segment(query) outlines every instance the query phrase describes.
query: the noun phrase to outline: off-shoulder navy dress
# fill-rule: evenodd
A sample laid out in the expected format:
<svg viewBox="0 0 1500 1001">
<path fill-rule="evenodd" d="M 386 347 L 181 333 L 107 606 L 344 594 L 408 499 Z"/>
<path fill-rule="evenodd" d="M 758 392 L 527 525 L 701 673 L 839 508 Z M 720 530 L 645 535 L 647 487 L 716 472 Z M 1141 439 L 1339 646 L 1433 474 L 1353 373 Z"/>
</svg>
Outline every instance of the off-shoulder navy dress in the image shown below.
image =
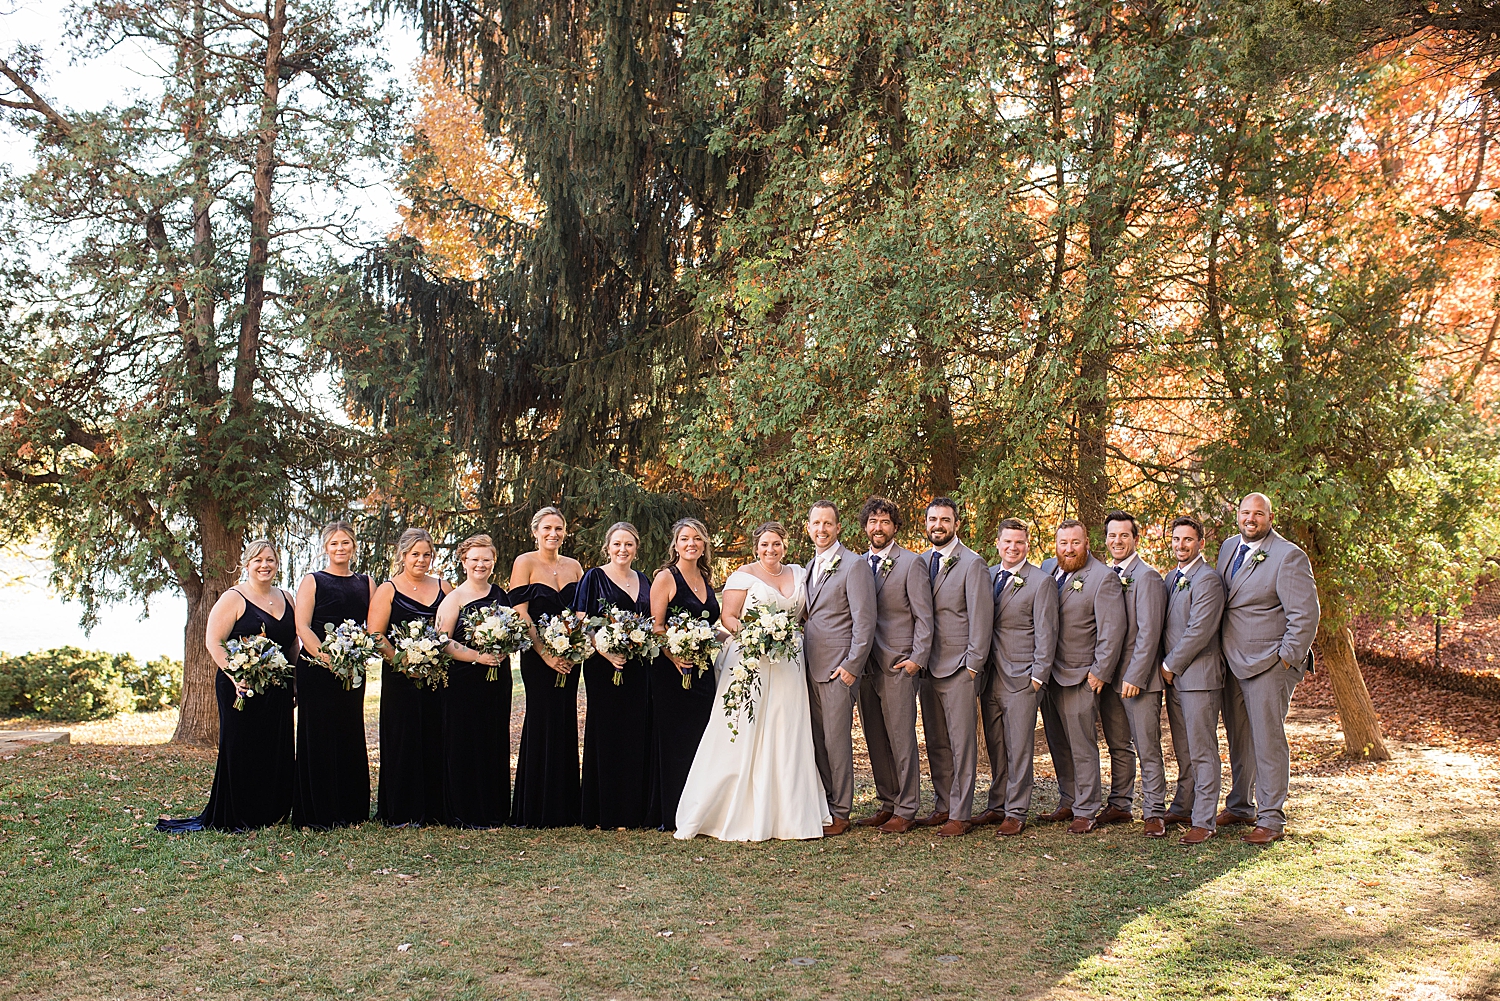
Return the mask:
<svg viewBox="0 0 1500 1001">
<path fill-rule="evenodd" d="M 496 681 L 486 681 L 489 665 L 452 660 L 449 665 L 449 685 L 441 691 L 443 719 L 444 797 L 446 822 L 458 827 L 483 828 L 503 826 L 508 820 L 510 808 L 510 724 L 512 689 L 510 662 L 507 657 L 498 667 Z M 492 584 L 486 596 L 464 604 L 455 631 L 458 642 L 467 644 L 462 615 L 472 608 L 508 603 L 505 590 Z"/>
<path fill-rule="evenodd" d="M 288 818 L 292 805 L 294 782 L 293 690 L 290 684 L 271 687 L 244 700 L 243 709 L 235 709 L 236 690 L 228 675 L 219 669 L 214 680 L 219 719 L 219 751 L 212 788 L 206 807 L 198 817 L 160 820 L 156 830 L 169 833 L 208 829 L 230 831 L 249 830 L 278 823 Z M 289 664 L 295 661 L 297 642 L 292 598 L 284 592 L 285 610 L 278 620 L 246 598 L 244 610 L 231 629 L 228 639 L 264 634 L 280 646 Z"/>
<path fill-rule="evenodd" d="M 647 825 L 662 830 L 675 829 L 678 804 L 701 739 L 713 711 L 717 682 L 713 671 L 693 672 L 690 689 L 682 689 L 682 673 L 664 653 L 651 665 L 651 792 L 646 821 Z M 686 611 L 697 618 L 707 611 L 709 621 L 717 623 L 721 612 L 718 600 L 709 584 L 706 602 L 699 600 L 675 565 L 669 569 L 677 587 L 668 607 L 668 617 L 679 611 Z"/>
<path fill-rule="evenodd" d="M 294 826 L 327 829 L 361 823 L 370 818 L 370 781 L 364 718 L 365 685 L 346 690 L 343 681 L 332 673 L 325 664 L 304 652 L 296 665 L 297 726 L 296 741 L 296 786 L 291 818 Z M 318 570 L 312 574 L 316 591 L 310 629 L 322 643 L 327 623 L 337 625 L 348 619 L 364 626 L 371 597 L 369 578 L 363 574 L 338 575 Z"/>
<path fill-rule="evenodd" d="M 650 662 L 629 660 L 616 679 L 615 665 L 597 653 L 582 665 L 587 704 L 583 743 L 582 790 L 580 821 L 585 828 L 644 828 L 650 796 Z M 650 615 L 650 580 L 637 570 L 638 595 L 634 599 L 610 579 L 602 567 L 588 570 L 578 584 L 572 608 L 593 616 L 610 607 Z"/>
<path fill-rule="evenodd" d="M 544 828 L 578 825 L 580 805 L 580 778 L 577 701 L 580 670 L 570 671 L 563 686 L 556 686 L 557 675 L 534 649 L 521 653 L 520 669 L 526 697 L 526 706 L 518 756 L 510 822 L 519 827 Z M 554 615 L 570 608 L 577 582 L 566 585 L 560 592 L 543 583 L 530 583 L 508 593 L 511 605 L 527 604 L 527 613 L 534 623 L 544 614 Z"/>
<path fill-rule="evenodd" d="M 391 826 L 444 823 L 442 720 L 441 689 L 418 686 L 412 679 L 386 665 L 382 672 L 380 716 L 380 763 L 376 818 Z M 394 587 L 390 624 L 391 628 L 416 619 L 432 620 L 447 589 L 440 583 L 438 595 L 431 604 L 422 604 Z"/>
</svg>

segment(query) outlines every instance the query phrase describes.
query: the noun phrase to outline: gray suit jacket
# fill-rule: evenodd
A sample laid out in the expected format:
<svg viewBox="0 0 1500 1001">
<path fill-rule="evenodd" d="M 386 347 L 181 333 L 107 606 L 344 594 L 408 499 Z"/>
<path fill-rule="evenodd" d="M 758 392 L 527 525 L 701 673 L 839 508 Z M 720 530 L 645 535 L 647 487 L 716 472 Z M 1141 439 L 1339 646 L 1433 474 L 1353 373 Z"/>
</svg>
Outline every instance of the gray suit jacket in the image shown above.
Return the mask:
<svg viewBox="0 0 1500 1001">
<path fill-rule="evenodd" d="M 874 668 L 891 675 L 896 664 L 908 659 L 923 667 L 927 665 L 932 645 L 933 595 L 926 568 L 918 555 L 898 545 L 892 545 L 888 558 L 892 560 L 892 569 L 877 576 L 870 573 L 875 582 L 877 611 L 871 662 Z M 862 569 L 868 567 L 868 556 L 861 556 Z"/>
<path fill-rule="evenodd" d="M 954 559 L 948 569 L 940 569 L 932 585 L 934 614 L 933 628 L 934 640 L 927 667 L 932 678 L 947 678 L 964 669 L 982 673 L 989 654 L 993 624 L 993 601 L 987 566 L 983 558 L 960 542 L 952 552 Z M 919 566 L 922 572 L 930 574 L 930 562 L 933 550 L 929 549 L 920 556 Z"/>
<path fill-rule="evenodd" d="M 1113 682 L 1116 692 L 1127 682 L 1145 691 L 1161 691 L 1165 686 L 1160 670 L 1162 633 L 1165 613 L 1165 599 L 1161 575 L 1137 556 L 1132 562 L 1131 583 L 1123 587 L 1127 619 L 1127 625 L 1120 667 Z"/>
<path fill-rule="evenodd" d="M 1238 574 L 1231 578 L 1229 571 L 1242 539 L 1238 534 L 1225 541 L 1219 552 L 1218 570 L 1226 585 L 1226 602 L 1221 629 L 1222 650 L 1226 663 L 1238 679 L 1250 678 L 1277 666 L 1282 659 L 1299 670 L 1306 662 L 1316 635 L 1321 610 L 1307 554 L 1273 530 L 1263 543 L 1264 560 L 1256 562 L 1252 554 L 1247 556 Z"/>
<path fill-rule="evenodd" d="M 1219 640 L 1219 633 L 1225 601 L 1223 581 L 1218 572 L 1199 559 L 1186 575 L 1187 587 L 1178 587 L 1181 571 L 1175 569 L 1166 576 L 1163 586 L 1167 605 L 1167 614 L 1163 637 L 1164 653 L 1161 670 L 1174 674 L 1173 686 L 1182 691 L 1211 691 L 1223 688 L 1224 667 Z"/>
<path fill-rule="evenodd" d="M 867 565 L 839 542 L 820 560 L 810 560 L 808 567 L 809 581 L 804 617 L 804 659 L 810 677 L 817 682 L 828 682 L 840 667 L 858 679 L 871 652 L 875 632 L 877 607 L 875 583 Z M 812 575 L 824 561 L 836 557 L 839 565 L 830 573 L 819 572 L 815 580 Z"/>
<path fill-rule="evenodd" d="M 1054 582 L 1032 563 L 1023 562 L 995 601 L 991 650 L 991 661 L 1007 691 L 1021 692 L 1029 688 L 1033 679 L 1045 685 L 1052 673 L 1058 633 L 1058 594 Z M 997 565 L 990 567 L 991 592 L 992 596 L 1002 568 Z"/>
<path fill-rule="evenodd" d="M 1078 571 L 1059 596 L 1059 632 L 1052 679 L 1062 686 L 1073 686 L 1083 683 L 1090 672 L 1106 683 L 1112 680 L 1119 663 L 1127 627 L 1124 593 L 1119 580 L 1111 569 L 1090 554 L 1084 567 Z M 1051 578 L 1057 568 L 1056 558 L 1049 558 L 1040 568 Z M 1082 582 L 1077 589 L 1072 586 L 1074 582 Z"/>
</svg>

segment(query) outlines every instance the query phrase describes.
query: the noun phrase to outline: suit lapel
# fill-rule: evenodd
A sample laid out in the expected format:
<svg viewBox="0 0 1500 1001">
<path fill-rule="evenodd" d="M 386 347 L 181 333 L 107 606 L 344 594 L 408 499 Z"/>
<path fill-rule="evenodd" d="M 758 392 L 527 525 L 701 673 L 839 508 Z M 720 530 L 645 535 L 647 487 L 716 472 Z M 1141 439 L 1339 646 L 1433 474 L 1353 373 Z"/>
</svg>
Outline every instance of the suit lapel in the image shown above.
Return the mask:
<svg viewBox="0 0 1500 1001">
<path fill-rule="evenodd" d="M 808 609 L 812 608 L 825 585 L 828 578 L 833 574 L 829 572 L 822 572 L 820 568 L 821 561 L 815 558 L 812 562 L 814 569 L 817 574 L 814 588 L 810 590 L 808 601 Z M 836 543 L 823 558 L 823 561 L 832 560 L 842 553 L 843 548 L 841 543 Z"/>
<path fill-rule="evenodd" d="M 1271 550 L 1277 537 L 1273 530 L 1266 538 L 1258 551 L 1248 553 L 1238 572 L 1230 583 L 1227 596 L 1232 597 L 1236 594 L 1240 587 L 1253 573 L 1257 565 L 1264 561 L 1255 559 L 1260 553 L 1264 553 L 1267 560 L 1271 554 Z M 1232 557 L 1229 566 L 1234 566 Z"/>
<path fill-rule="evenodd" d="M 1016 589 L 1015 580 L 1019 579 L 1026 583 L 1026 577 L 1022 571 L 1028 566 L 1024 561 L 1012 574 L 1011 579 L 1006 582 L 1006 586 L 1002 589 L 998 603 L 999 608 L 1003 609 Z M 1004 570 L 996 570 L 996 579 Z"/>
<path fill-rule="evenodd" d="M 935 595 L 941 588 L 953 569 L 957 566 L 964 548 L 963 544 L 959 542 L 950 555 L 950 560 L 940 562 L 937 578 L 933 584 L 933 590 Z M 943 562 L 949 563 L 945 568 Z"/>
<path fill-rule="evenodd" d="M 876 589 L 878 595 L 883 589 L 887 579 L 895 570 L 900 561 L 901 554 L 905 552 L 904 548 L 897 545 L 891 548 L 888 558 L 892 560 L 892 568 L 890 572 L 874 571 Z M 865 555 L 864 560 L 868 565 L 868 554 Z"/>
</svg>

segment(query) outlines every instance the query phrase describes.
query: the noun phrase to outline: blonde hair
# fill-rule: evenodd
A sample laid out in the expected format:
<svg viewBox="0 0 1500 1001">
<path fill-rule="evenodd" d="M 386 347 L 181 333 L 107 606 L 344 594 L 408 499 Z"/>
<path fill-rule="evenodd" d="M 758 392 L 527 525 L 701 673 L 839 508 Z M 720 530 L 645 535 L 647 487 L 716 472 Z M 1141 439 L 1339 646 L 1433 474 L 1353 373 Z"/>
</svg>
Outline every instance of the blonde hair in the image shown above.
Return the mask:
<svg viewBox="0 0 1500 1001">
<path fill-rule="evenodd" d="M 672 568 L 679 558 L 675 542 L 682 529 L 691 528 L 699 534 L 703 541 L 704 551 L 696 562 L 705 581 L 711 585 L 712 581 L 712 543 L 706 525 L 697 518 L 688 517 L 677 520 L 671 527 L 668 560 L 660 567 L 658 572 Z"/>
<path fill-rule="evenodd" d="M 549 515 L 555 516 L 563 522 L 564 530 L 566 534 L 567 523 L 566 519 L 558 507 L 550 505 L 541 508 L 534 513 L 530 522 L 530 531 L 535 534 L 542 520 Z"/>
<path fill-rule="evenodd" d="M 243 549 L 239 564 L 241 570 L 247 570 L 251 562 L 268 548 L 279 562 L 280 556 L 279 548 L 270 539 L 259 537 L 249 541 Z"/>
<path fill-rule="evenodd" d="M 341 532 L 347 534 L 353 542 L 357 542 L 357 536 L 353 526 L 349 522 L 342 520 L 334 520 L 324 526 L 320 534 L 320 544 L 325 549 L 333 536 Z"/>
<path fill-rule="evenodd" d="M 417 544 L 423 542 L 427 543 L 436 558 L 436 546 L 431 536 L 424 528 L 408 528 L 399 536 L 396 547 L 394 560 L 392 566 L 393 572 L 398 573 L 404 571 L 404 560 Z"/>
<path fill-rule="evenodd" d="M 468 551 L 478 548 L 488 548 L 498 561 L 498 550 L 490 535 L 481 533 L 466 538 L 458 546 L 456 552 L 457 559 L 461 565 Z"/>
<path fill-rule="evenodd" d="M 607 559 L 609 555 L 609 546 L 614 534 L 620 531 L 630 532 L 639 547 L 640 533 L 633 524 L 625 521 L 620 521 L 611 525 L 605 533 L 601 547 L 601 554 Z"/>
</svg>

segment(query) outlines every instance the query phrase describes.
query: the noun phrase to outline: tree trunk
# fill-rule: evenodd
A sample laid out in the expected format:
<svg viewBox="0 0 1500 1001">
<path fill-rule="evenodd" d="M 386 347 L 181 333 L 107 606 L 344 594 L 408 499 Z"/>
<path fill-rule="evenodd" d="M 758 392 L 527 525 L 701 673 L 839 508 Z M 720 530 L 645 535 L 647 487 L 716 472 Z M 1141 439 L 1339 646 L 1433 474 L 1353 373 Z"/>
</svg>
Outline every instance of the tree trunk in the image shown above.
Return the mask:
<svg viewBox="0 0 1500 1001">
<path fill-rule="evenodd" d="M 218 742 L 218 713 L 215 689 L 217 666 L 207 652 L 206 629 L 209 615 L 219 598 L 239 580 L 239 552 L 243 546 L 243 532 L 225 527 L 216 505 L 209 505 L 199 515 L 203 560 L 199 581 L 188 581 L 183 588 L 189 608 L 184 634 L 184 671 L 182 705 L 173 741 L 199 746 L 216 746 Z"/>
<path fill-rule="evenodd" d="M 1320 626 L 1317 642 L 1320 666 L 1328 672 L 1344 736 L 1345 756 L 1374 761 L 1388 760 L 1391 756 L 1384 743 L 1379 719 L 1358 665 L 1351 630 L 1340 622 L 1326 619 Z"/>
</svg>

